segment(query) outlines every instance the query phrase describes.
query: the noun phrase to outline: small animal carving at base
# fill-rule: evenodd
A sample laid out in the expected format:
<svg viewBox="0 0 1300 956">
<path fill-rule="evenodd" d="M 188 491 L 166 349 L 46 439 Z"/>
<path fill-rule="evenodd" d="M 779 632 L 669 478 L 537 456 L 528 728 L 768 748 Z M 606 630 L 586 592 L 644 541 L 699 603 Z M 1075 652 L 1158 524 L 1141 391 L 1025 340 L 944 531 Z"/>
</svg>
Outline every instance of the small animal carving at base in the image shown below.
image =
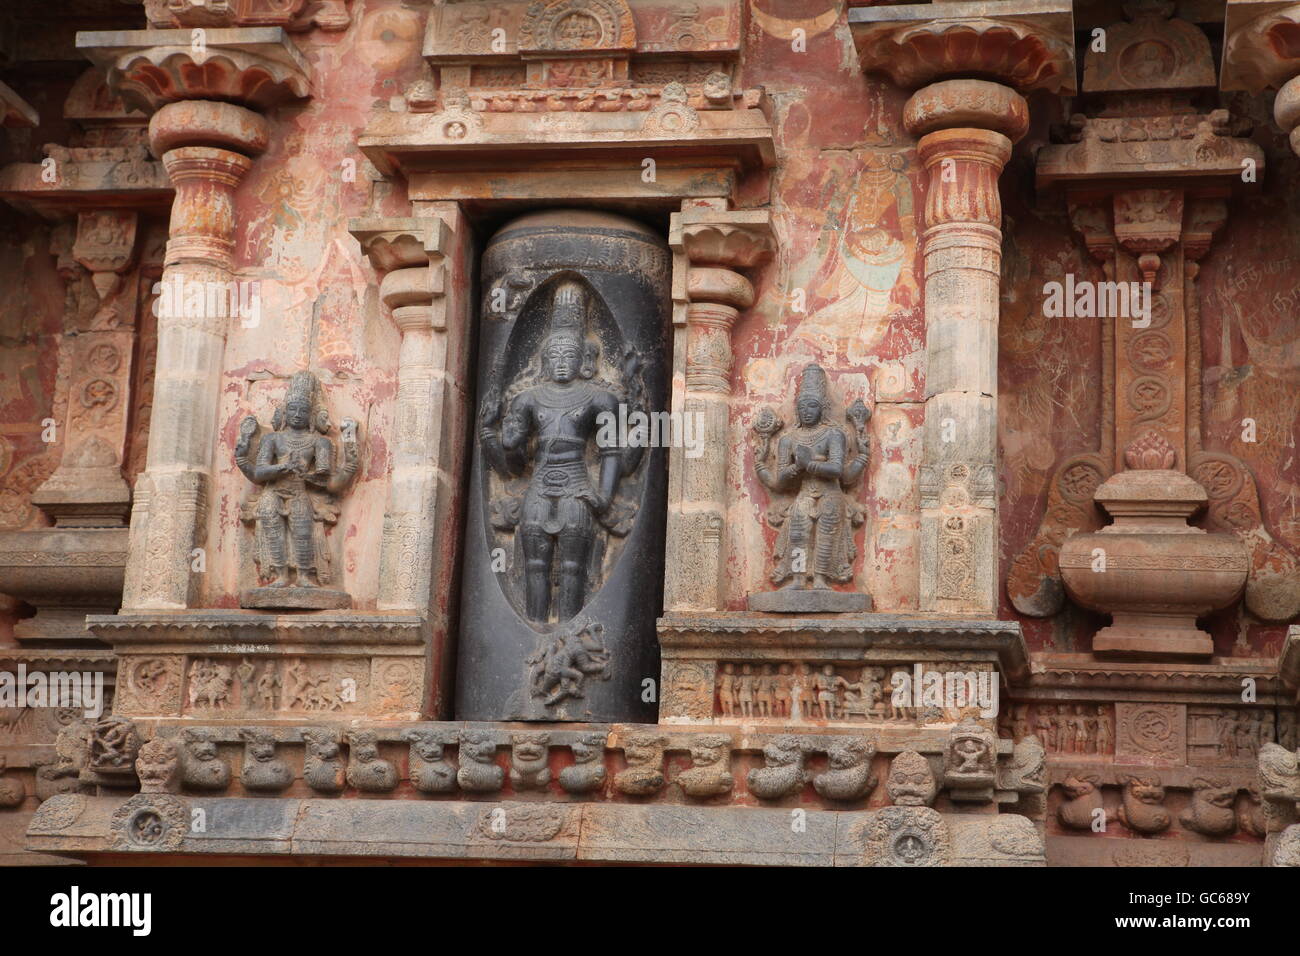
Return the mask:
<svg viewBox="0 0 1300 956">
<path fill-rule="evenodd" d="M 591 734 L 584 736 L 570 745 L 575 764 L 562 768 L 559 774 L 560 785 L 568 793 L 588 793 L 602 788 L 607 778 L 607 771 L 604 761 L 606 734 Z"/>
<path fill-rule="evenodd" d="M 1277 744 L 1269 743 L 1261 747 L 1258 753 L 1258 768 L 1260 780 L 1260 794 L 1264 800 L 1281 804 L 1292 804 L 1300 799 L 1300 755 L 1290 751 Z"/>
<path fill-rule="evenodd" d="M 1234 808 L 1237 792 L 1236 787 L 1221 779 L 1195 778 L 1193 782 L 1192 801 L 1179 817 L 1183 828 L 1209 836 L 1223 836 L 1233 832 L 1236 827 L 1236 813 Z"/>
<path fill-rule="evenodd" d="M 187 787 L 200 790 L 218 791 L 227 789 L 231 778 L 231 769 L 228 763 L 218 757 L 217 745 L 206 732 L 194 730 L 186 730 L 184 736 L 185 748 L 182 761 L 182 783 Z"/>
<path fill-rule="evenodd" d="M 251 791 L 278 791 L 286 788 L 293 782 L 293 773 L 286 763 L 276 756 L 276 741 L 274 735 L 268 731 L 245 728 L 239 732 L 245 743 L 244 758 L 241 773 L 241 781 L 244 787 Z"/>
<path fill-rule="evenodd" d="M 491 735 L 478 733 L 469 733 L 462 736 L 459 751 L 459 768 L 457 772 L 457 781 L 460 788 L 472 792 L 490 792 L 500 790 L 504 783 L 505 772 L 496 762 L 496 741 Z"/>
<path fill-rule="evenodd" d="M 804 768 L 805 751 L 800 740 L 792 735 L 782 735 L 773 739 L 763 750 L 765 767 L 751 769 L 747 775 L 747 785 L 750 792 L 764 800 L 776 800 L 799 791 L 807 781 L 808 775 Z"/>
<path fill-rule="evenodd" d="M 1172 817 L 1163 805 L 1165 790 L 1158 776 L 1154 775 L 1141 776 L 1132 775 L 1125 777 L 1122 802 L 1119 811 L 1119 821 L 1131 830 L 1144 833 L 1157 833 L 1165 830 L 1171 825 Z"/>
<path fill-rule="evenodd" d="M 826 799 L 846 801 L 858 800 L 868 795 L 878 782 L 871 768 L 871 761 L 876 751 L 875 743 L 867 738 L 851 738 L 828 749 L 828 770 L 815 776 L 813 780 L 813 786 L 817 793 Z"/>
<path fill-rule="evenodd" d="M 677 774 L 676 781 L 689 797 L 703 798 L 730 794 L 734 788 L 734 779 L 730 766 L 730 737 L 708 734 L 693 738 L 690 750 L 693 765 Z"/>
<path fill-rule="evenodd" d="M 658 792 L 667 783 L 663 768 L 664 756 L 664 740 L 654 734 L 631 734 L 626 738 L 623 749 L 628 766 L 615 776 L 615 785 L 620 792 L 634 796 L 645 796 Z"/>
<path fill-rule="evenodd" d="M 26 794 L 21 781 L 15 778 L 5 778 L 3 774 L 7 766 L 6 758 L 0 754 L 0 808 L 15 808 L 24 802 Z"/>
<path fill-rule="evenodd" d="M 444 757 L 444 744 L 437 734 L 429 731 L 408 730 L 404 736 L 410 744 L 409 763 L 409 775 L 412 787 L 420 793 L 444 793 L 456 790 L 456 770 Z"/>
<path fill-rule="evenodd" d="M 349 785 L 362 792 L 388 792 L 395 788 L 397 781 L 397 771 L 393 764 L 380 756 L 376 734 L 370 730 L 348 734 L 349 760 L 346 772 L 346 779 Z"/>
<path fill-rule="evenodd" d="M 325 793 L 339 793 L 344 789 L 345 773 L 344 763 L 341 758 L 339 741 L 336 733 L 329 730 L 303 730 L 303 736 L 305 747 L 303 780 L 315 791 Z"/>
<path fill-rule="evenodd" d="M 1096 775 L 1088 775 L 1069 775 L 1062 784 L 1064 798 L 1057 809 L 1058 819 L 1063 826 L 1071 829 L 1082 830 L 1094 829 L 1097 821 L 1112 822 L 1115 818 L 1114 811 L 1107 811 L 1103 804 L 1100 777 Z"/>
<path fill-rule="evenodd" d="M 516 790 L 544 790 L 550 782 L 552 776 L 547 764 L 549 752 L 549 733 L 518 734 L 512 740 L 512 758 L 510 776 L 512 787 Z"/>
</svg>

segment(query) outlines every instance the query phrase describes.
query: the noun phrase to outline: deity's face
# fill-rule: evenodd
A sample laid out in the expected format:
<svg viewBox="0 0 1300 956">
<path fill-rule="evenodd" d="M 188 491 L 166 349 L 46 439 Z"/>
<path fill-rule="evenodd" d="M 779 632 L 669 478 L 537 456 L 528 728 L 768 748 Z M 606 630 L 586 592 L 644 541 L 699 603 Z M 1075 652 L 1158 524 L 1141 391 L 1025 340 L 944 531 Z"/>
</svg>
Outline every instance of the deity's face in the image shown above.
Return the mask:
<svg viewBox="0 0 1300 956">
<path fill-rule="evenodd" d="M 557 383 L 565 384 L 575 379 L 581 364 L 581 351 L 576 342 L 570 339 L 554 339 L 548 343 L 545 354 L 551 377 Z"/>
<path fill-rule="evenodd" d="M 289 427 L 296 429 L 306 428 L 310 422 L 311 414 L 311 406 L 309 402 L 295 400 L 288 403 L 286 407 L 286 420 Z"/>
<path fill-rule="evenodd" d="M 820 422 L 823 412 L 822 402 L 813 397 L 804 397 L 797 402 L 797 412 L 800 424 L 804 426 L 811 426 Z"/>
</svg>

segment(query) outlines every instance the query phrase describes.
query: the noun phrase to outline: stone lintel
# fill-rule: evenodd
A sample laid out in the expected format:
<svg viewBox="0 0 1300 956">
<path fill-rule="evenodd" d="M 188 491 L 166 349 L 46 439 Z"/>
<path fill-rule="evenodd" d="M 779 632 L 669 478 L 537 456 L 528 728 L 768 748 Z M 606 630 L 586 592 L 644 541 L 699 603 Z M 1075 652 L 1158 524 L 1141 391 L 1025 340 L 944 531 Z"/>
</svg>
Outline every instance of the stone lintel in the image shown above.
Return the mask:
<svg viewBox="0 0 1300 956">
<path fill-rule="evenodd" d="M 146 212 L 165 213 L 170 207 L 175 192 L 162 163 L 154 160 L 132 161 L 125 158 L 121 160 L 77 160 L 57 163 L 58 179 L 47 183 L 43 177 L 45 166 L 37 163 L 13 163 L 0 169 L 0 198 L 22 211 L 53 221 L 64 219 L 83 211 L 111 209 L 131 209 Z"/>
<path fill-rule="evenodd" d="M 1018 623 L 1010 621 L 882 614 L 798 616 L 758 616 L 742 612 L 728 612 L 704 615 L 676 614 L 659 618 L 658 631 L 665 656 L 699 656 L 692 652 L 742 652 L 770 659 L 772 653 L 795 654 L 800 660 L 885 661 L 912 661 L 979 660 L 999 663 L 1005 678 L 1016 683 L 1027 675 L 1029 658 Z"/>
<path fill-rule="evenodd" d="M 761 109 L 692 112 L 690 129 L 656 122 L 655 111 L 579 112 L 549 114 L 478 112 L 459 105 L 436 113 L 389 113 L 378 116 L 358 141 L 361 150 L 379 170 L 389 176 L 399 171 L 407 177 L 416 172 L 490 173 L 506 187 L 507 175 L 525 174 L 544 169 L 567 170 L 571 180 L 570 192 L 581 187 L 583 196 L 590 196 L 585 171 L 611 170 L 632 180 L 647 197 L 665 194 L 663 189 L 642 180 L 644 159 L 653 159 L 657 172 L 676 166 L 741 170 L 772 167 L 776 159 L 771 127 Z"/>
<path fill-rule="evenodd" d="M 1300 72 L 1300 48 L 1295 43 L 1300 37 L 1300 4 L 1290 0 L 1228 0 L 1225 10 L 1223 51 L 1219 85 L 1224 92 L 1242 90 L 1255 93 L 1278 88 Z"/>
<path fill-rule="evenodd" d="M 1099 661 L 1090 654 L 1063 653 L 1033 654 L 1028 684 L 1017 689 L 1017 701 L 1095 700 L 1099 702 L 1128 701 L 1154 701 L 1214 705 L 1242 705 L 1243 680 L 1250 677 L 1255 683 L 1258 706 L 1285 705 L 1293 701 L 1294 692 L 1287 690 L 1289 667 L 1293 689 L 1300 672 L 1300 628 L 1293 627 L 1280 662 L 1271 658 L 1216 657 L 1207 662 L 1143 662 L 1116 660 Z"/>
<path fill-rule="evenodd" d="M 1036 187 L 1041 192 L 1057 186 L 1121 189 L 1139 188 L 1143 185 L 1182 188 L 1195 195 L 1218 196 L 1226 189 L 1236 190 L 1257 189 L 1265 167 L 1265 157 L 1262 147 L 1247 139 L 1216 135 L 1210 132 L 1210 116 L 1194 117 L 1203 123 L 1205 136 L 1154 143 L 1101 142 L 1091 137 L 1080 143 L 1049 145 L 1039 151 L 1036 162 Z M 1242 179 L 1245 160 L 1253 161 L 1255 174 L 1248 184 Z M 1107 123 L 1106 119 L 1089 119 L 1088 124 Z"/>
<path fill-rule="evenodd" d="M 806 811 L 806 827 L 794 832 L 787 809 L 632 804 L 394 800 L 244 799 L 139 795 L 129 799 L 72 794 L 52 797 L 35 813 L 27 833 L 27 849 L 95 860 L 107 855 L 184 857 L 243 856 L 270 862 L 276 857 L 330 857 L 453 860 L 584 861 L 711 865 L 860 866 L 875 863 L 869 835 L 884 811 Z M 1043 845 L 1030 820 L 1015 815 L 933 813 L 946 832 L 943 866 L 1045 865 Z M 142 842 L 128 821 L 141 812 L 159 820 Z M 194 810 L 204 810 L 209 825 L 203 834 L 187 827 Z"/>
<path fill-rule="evenodd" d="M 1073 5 L 1067 0 L 975 0 L 966 2 L 860 7 L 848 11 L 848 21 L 864 72 L 884 72 L 901 88 L 916 88 L 944 78 L 977 77 L 997 80 L 1025 93 L 1036 88 L 1066 95 L 1075 92 Z"/>
</svg>

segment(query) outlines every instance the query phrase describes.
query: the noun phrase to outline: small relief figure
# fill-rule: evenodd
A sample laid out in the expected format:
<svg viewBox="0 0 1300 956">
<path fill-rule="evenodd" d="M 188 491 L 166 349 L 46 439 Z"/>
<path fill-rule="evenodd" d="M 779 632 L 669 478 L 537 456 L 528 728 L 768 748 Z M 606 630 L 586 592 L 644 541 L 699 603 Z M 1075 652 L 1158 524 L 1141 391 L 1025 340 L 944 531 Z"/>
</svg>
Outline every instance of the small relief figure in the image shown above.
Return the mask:
<svg viewBox="0 0 1300 956">
<path fill-rule="evenodd" d="M 466 733 L 461 738 L 459 750 L 459 767 L 457 773 L 457 781 L 461 789 L 472 792 L 492 792 L 501 789 L 505 778 L 505 771 L 496 762 L 496 739 L 489 734 L 477 733 Z"/>
<path fill-rule="evenodd" d="M 240 735 L 245 743 L 244 759 L 241 774 L 241 782 L 246 789 L 253 791 L 277 791 L 285 789 L 293 780 L 293 772 L 284 761 L 276 756 L 276 738 L 272 732 L 255 728 L 240 729 Z"/>
<path fill-rule="evenodd" d="M 218 791 L 226 789 L 230 783 L 231 773 L 229 764 L 219 758 L 216 744 L 207 732 L 199 730 L 185 730 L 184 735 L 185 748 L 182 763 L 182 779 L 185 786 L 196 789 Z"/>
<path fill-rule="evenodd" d="M 412 788 L 423 793 L 444 793 L 456 790 L 456 769 L 444 758 L 445 743 L 439 735 L 432 731 L 411 730 L 405 731 L 404 738 L 410 742 L 409 773 Z"/>
<path fill-rule="evenodd" d="M 1237 788 L 1225 779 L 1198 778 L 1192 781 L 1192 801 L 1179 817 L 1183 828 L 1209 836 L 1224 836 L 1233 832 L 1237 823 L 1235 807 Z"/>
<path fill-rule="evenodd" d="M 376 734 L 372 731 L 356 731 L 348 734 L 349 758 L 346 773 L 346 779 L 349 785 L 362 792 L 388 792 L 395 788 L 397 781 L 397 771 L 393 764 L 380 756 Z"/>
<path fill-rule="evenodd" d="M 604 762 L 606 735 L 602 733 L 585 734 L 570 745 L 574 760 L 573 764 L 562 769 L 559 774 L 559 782 L 566 793 L 585 793 L 600 789 L 604 785 L 607 775 L 607 770 Z"/>
<path fill-rule="evenodd" d="M 535 789 L 545 791 L 552 777 L 548 764 L 550 735 L 545 733 L 517 734 L 512 741 L 510 778 L 512 786 L 516 791 Z"/>
<path fill-rule="evenodd" d="M 680 772 L 675 780 L 689 797 L 703 798 L 730 794 L 734 787 L 734 780 L 730 766 L 730 738 L 723 735 L 703 734 L 692 738 L 690 749 L 692 766 Z"/>
<path fill-rule="evenodd" d="M 313 790 L 323 793 L 339 793 L 344 789 L 345 767 L 340 755 L 340 745 L 337 732 L 326 729 L 303 729 L 302 734 L 305 747 L 303 779 Z"/>
<path fill-rule="evenodd" d="M 917 752 L 909 750 L 901 752 L 892 760 L 886 783 L 886 790 L 895 806 L 915 807 L 930 806 L 937 795 L 937 782 L 927 759 Z"/>
<path fill-rule="evenodd" d="M 1130 829 L 1142 833 L 1157 833 L 1168 829 L 1172 821 L 1170 813 L 1164 808 L 1165 789 L 1157 775 L 1128 775 L 1124 780 L 1123 798 L 1118 814 L 1120 822 Z"/>
<path fill-rule="evenodd" d="M 851 801 L 865 798 L 877 784 L 877 778 L 871 771 L 871 763 L 876 751 L 875 742 L 868 738 L 849 738 L 827 751 L 829 769 L 813 778 L 813 785 L 818 794 L 829 800 Z"/>
<path fill-rule="evenodd" d="M 794 494 L 793 502 L 774 502 L 768 513 L 768 523 L 779 529 L 771 579 L 781 590 L 749 595 L 750 610 L 777 612 L 866 611 L 872 606 L 869 594 L 834 591 L 831 584 L 851 581 L 857 554 L 853 530 L 864 521 L 865 511 L 847 493 L 859 483 L 869 460 L 866 424 L 871 412 L 860 398 L 849 408 L 846 417 L 852 427 L 846 428 L 832 422 L 826 372 L 817 364 L 809 364 L 802 373 L 795 405 L 798 424 L 777 441 L 774 464 L 769 462 L 773 437 L 785 427 L 772 409 L 765 407 L 753 427 L 758 439 L 753 459 L 758 477 L 767 488 L 778 495 Z"/>
<path fill-rule="evenodd" d="M 775 800 L 798 792 L 807 782 L 808 774 L 804 767 L 806 753 L 803 744 L 798 737 L 791 735 L 781 735 L 772 739 L 763 749 L 765 763 L 764 767 L 751 769 L 747 775 L 748 790 L 763 800 Z"/>
<path fill-rule="evenodd" d="M 55 758 L 41 758 L 36 761 L 36 772 L 35 789 L 38 800 L 44 801 L 52 796 L 78 792 L 81 784 L 80 777 L 89 759 L 91 747 L 91 725 L 85 720 L 75 719 L 60 730 L 55 739 Z"/>
<path fill-rule="evenodd" d="M 996 772 L 996 742 L 992 732 L 971 717 L 967 717 L 953 727 L 945 747 L 944 772 L 944 783 L 949 787 L 952 799 L 960 799 L 960 791 L 982 790 L 993 786 Z"/>
<path fill-rule="evenodd" d="M 245 504 L 243 519 L 255 526 L 254 558 L 259 586 L 240 592 L 242 608 L 318 609 L 351 607 L 349 594 L 329 588 L 333 576 L 324 527 L 338 522 L 339 498 L 357 472 L 359 460 L 355 420 L 345 418 L 340 426 L 343 460 L 336 464 L 334 443 L 327 435 L 331 426 L 317 377 L 307 370 L 293 374 L 285 401 L 274 413 L 271 431 L 253 447 L 259 425 L 251 415 L 242 421 L 235 447 L 235 462 L 246 477 L 262 490 Z"/>
<path fill-rule="evenodd" d="M 93 773 L 110 777 L 133 777 L 135 761 L 140 744 L 139 735 L 133 722 L 125 717 L 110 716 L 97 721 L 91 728 L 88 769 Z"/>
<path fill-rule="evenodd" d="M 1005 789 L 1013 790 L 1023 794 L 1040 794 L 1046 789 L 1045 766 L 1045 750 L 1036 736 L 1028 735 L 1017 740 L 1014 745 L 1012 760 L 1007 775 Z"/>
<path fill-rule="evenodd" d="M 145 794 L 174 793 L 178 791 L 180 780 L 180 750 L 173 741 L 162 737 L 154 737 L 140 747 L 135 764 L 136 772 L 140 782 L 140 792 Z"/>
<path fill-rule="evenodd" d="M 531 471 L 526 489 L 519 498 L 506 494 L 492 500 L 493 526 L 499 531 L 518 531 L 524 562 L 525 615 L 533 624 L 564 623 L 577 615 L 587 601 L 592 563 L 593 549 L 605 533 L 623 537 L 631 530 L 636 506 L 616 496 L 622 479 L 638 469 L 645 448 L 637 444 L 598 440 L 606 423 L 618 421 L 619 406 L 628 402 L 619 390 L 596 381 L 598 347 L 585 334 L 590 295 L 581 283 L 563 280 L 554 287 L 548 331 L 541 347 L 541 380 L 520 390 L 504 404 L 498 391 L 488 391 L 480 410 L 480 438 L 487 463 L 506 481 Z M 629 350 L 622 369 L 625 384 L 636 383 L 641 358 Z M 588 468 L 587 450 L 594 442 L 600 467 L 595 481 Z"/>
<path fill-rule="evenodd" d="M 623 746 L 627 767 L 615 775 L 614 784 L 620 792 L 634 796 L 646 796 L 658 792 L 667 783 L 663 768 L 665 747 L 663 739 L 653 734 L 629 734 Z"/>
<path fill-rule="evenodd" d="M 544 701 L 546 706 L 553 706 L 568 698 L 583 698 L 583 684 L 586 677 L 592 676 L 605 681 L 610 677 L 610 657 L 603 643 L 603 625 L 590 624 L 577 630 L 563 629 L 543 638 L 544 647 L 526 660 L 531 668 L 529 682 L 531 695 Z"/>
</svg>

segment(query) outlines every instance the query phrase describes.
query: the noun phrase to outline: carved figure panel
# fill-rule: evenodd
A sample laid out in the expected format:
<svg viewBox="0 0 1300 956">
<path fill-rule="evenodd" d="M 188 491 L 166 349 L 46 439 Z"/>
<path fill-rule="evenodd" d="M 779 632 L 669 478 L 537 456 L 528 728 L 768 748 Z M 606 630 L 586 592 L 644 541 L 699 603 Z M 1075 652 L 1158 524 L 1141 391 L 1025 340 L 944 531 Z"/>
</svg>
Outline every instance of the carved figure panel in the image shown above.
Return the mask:
<svg viewBox="0 0 1300 956">
<path fill-rule="evenodd" d="M 642 700 L 642 682 L 659 674 L 654 624 L 662 575 L 665 447 L 674 433 L 666 412 L 665 345 L 668 301 L 668 253 L 661 239 L 632 220 L 584 211 L 533 214 L 507 225 L 488 243 L 483 266 L 478 420 L 466 554 L 457 702 L 459 719 L 654 720 L 653 701 Z"/>
</svg>

